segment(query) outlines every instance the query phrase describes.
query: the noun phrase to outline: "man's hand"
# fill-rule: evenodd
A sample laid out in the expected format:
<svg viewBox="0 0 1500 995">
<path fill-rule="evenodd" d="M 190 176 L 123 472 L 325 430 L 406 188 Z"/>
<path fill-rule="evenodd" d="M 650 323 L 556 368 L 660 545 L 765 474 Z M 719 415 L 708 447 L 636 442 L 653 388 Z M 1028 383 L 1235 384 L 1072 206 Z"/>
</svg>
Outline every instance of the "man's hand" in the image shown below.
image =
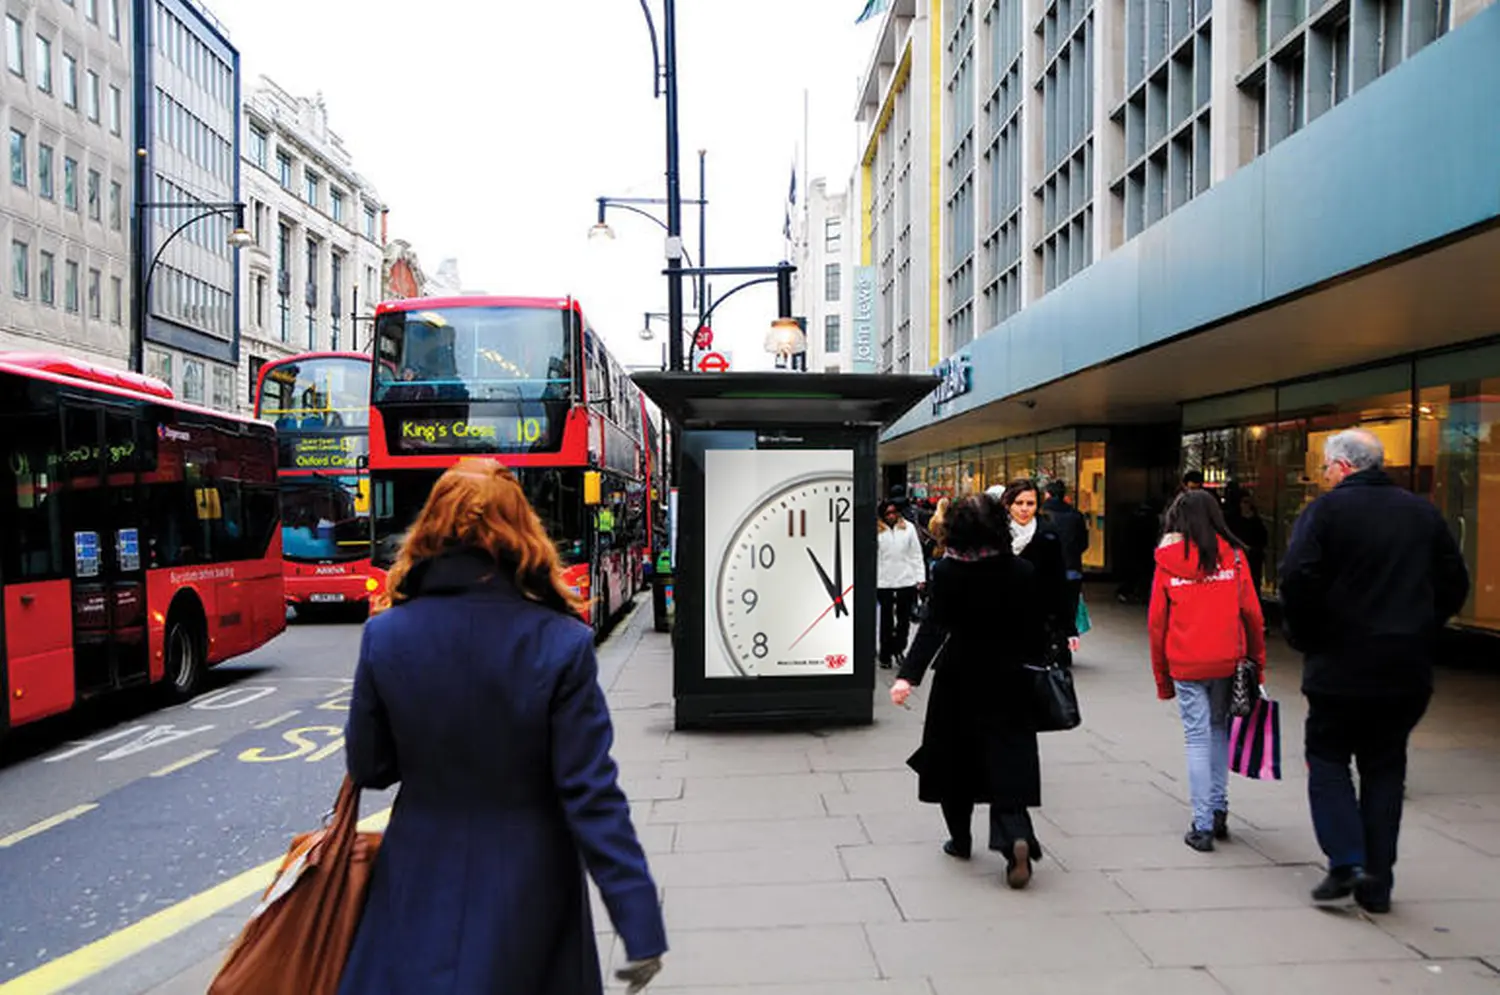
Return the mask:
<svg viewBox="0 0 1500 995">
<path fill-rule="evenodd" d="M 1166 701 L 1172 700 L 1176 697 L 1175 686 L 1171 683 L 1158 684 L 1158 696 L 1159 700 Z"/>
<path fill-rule="evenodd" d="M 912 691 L 913 687 L 909 682 L 904 679 L 897 679 L 891 687 L 890 695 L 893 704 L 897 706 L 905 706 L 906 701 Z"/>
<path fill-rule="evenodd" d="M 660 971 L 662 967 L 661 957 L 654 957 L 639 961 L 631 962 L 621 969 L 617 970 L 615 976 L 619 980 L 627 983 L 627 995 L 636 995 L 643 990 Z"/>
</svg>

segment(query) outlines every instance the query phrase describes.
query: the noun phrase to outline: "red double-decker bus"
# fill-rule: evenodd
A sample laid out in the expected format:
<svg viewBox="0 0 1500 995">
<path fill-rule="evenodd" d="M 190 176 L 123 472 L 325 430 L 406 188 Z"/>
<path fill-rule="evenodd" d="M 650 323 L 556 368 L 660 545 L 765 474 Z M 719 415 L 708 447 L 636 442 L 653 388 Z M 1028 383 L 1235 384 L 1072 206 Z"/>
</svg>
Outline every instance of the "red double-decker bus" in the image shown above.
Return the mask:
<svg viewBox="0 0 1500 995">
<path fill-rule="evenodd" d="M 154 379 L 53 356 L 0 353 L 0 634 L 0 731 L 67 711 L 80 701 L 132 686 L 161 682 L 179 698 L 195 693 L 207 667 L 254 649 L 285 629 L 274 436 L 271 427 L 177 403 L 166 385 Z"/>
<path fill-rule="evenodd" d="M 260 369 L 254 413 L 277 430 L 282 519 L 282 542 L 288 603 L 303 610 L 311 606 L 365 605 L 380 583 L 371 572 L 370 484 L 368 471 L 370 358 L 364 354 L 344 352 L 314 352 L 271 362 Z"/>
<path fill-rule="evenodd" d="M 424 503 L 437 476 L 462 456 L 497 456 L 514 471 L 549 532 L 560 545 L 569 581 L 590 605 L 590 619 L 599 630 L 642 589 L 652 538 L 651 494 L 652 454 L 648 451 L 646 410 L 643 396 L 588 323 L 577 301 L 569 298 L 462 297 L 398 300 L 379 304 L 376 317 L 374 375 L 371 388 L 370 465 L 374 503 L 376 567 L 392 563 L 402 535 Z"/>
</svg>

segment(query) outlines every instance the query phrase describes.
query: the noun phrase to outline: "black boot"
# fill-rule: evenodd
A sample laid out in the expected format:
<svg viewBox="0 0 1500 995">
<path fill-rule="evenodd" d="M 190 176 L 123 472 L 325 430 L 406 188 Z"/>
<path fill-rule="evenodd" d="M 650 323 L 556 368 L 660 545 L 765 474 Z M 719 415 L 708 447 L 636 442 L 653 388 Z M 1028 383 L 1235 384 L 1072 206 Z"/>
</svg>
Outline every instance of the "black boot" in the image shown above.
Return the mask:
<svg viewBox="0 0 1500 995">
<path fill-rule="evenodd" d="M 1369 887 L 1372 881 L 1360 866 L 1333 867 L 1322 881 L 1311 892 L 1313 901 L 1322 904 L 1338 902 L 1346 899 L 1355 894 L 1358 889 Z"/>
</svg>

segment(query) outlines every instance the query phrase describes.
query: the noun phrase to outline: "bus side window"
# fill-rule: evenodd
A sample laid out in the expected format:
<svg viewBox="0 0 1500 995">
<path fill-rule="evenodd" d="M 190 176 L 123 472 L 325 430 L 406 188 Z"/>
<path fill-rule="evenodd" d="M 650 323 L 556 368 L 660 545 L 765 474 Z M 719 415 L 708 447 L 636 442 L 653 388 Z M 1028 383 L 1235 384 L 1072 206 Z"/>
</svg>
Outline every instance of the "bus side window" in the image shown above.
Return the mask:
<svg viewBox="0 0 1500 995">
<path fill-rule="evenodd" d="M 0 419 L 0 450 L 5 456 L 0 464 L 4 509 L 0 514 L 6 526 L 0 542 L 4 555 L 0 567 L 6 582 L 60 579 L 71 575 L 71 550 L 63 541 L 62 496 L 65 486 L 59 475 L 59 426 L 54 399 L 37 414 L 19 413 Z"/>
</svg>

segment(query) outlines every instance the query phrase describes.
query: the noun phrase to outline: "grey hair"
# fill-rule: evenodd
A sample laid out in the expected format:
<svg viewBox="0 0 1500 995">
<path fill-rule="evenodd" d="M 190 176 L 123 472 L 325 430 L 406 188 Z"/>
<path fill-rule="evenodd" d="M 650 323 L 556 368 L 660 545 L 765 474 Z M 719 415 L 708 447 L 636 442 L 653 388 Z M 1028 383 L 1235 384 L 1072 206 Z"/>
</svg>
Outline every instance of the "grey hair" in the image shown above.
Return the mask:
<svg viewBox="0 0 1500 995">
<path fill-rule="evenodd" d="M 1324 446 L 1325 459 L 1329 462 L 1343 462 L 1357 471 L 1381 468 L 1384 461 L 1384 449 L 1378 438 L 1370 432 L 1359 429 L 1349 429 L 1335 434 L 1328 438 Z"/>
</svg>

